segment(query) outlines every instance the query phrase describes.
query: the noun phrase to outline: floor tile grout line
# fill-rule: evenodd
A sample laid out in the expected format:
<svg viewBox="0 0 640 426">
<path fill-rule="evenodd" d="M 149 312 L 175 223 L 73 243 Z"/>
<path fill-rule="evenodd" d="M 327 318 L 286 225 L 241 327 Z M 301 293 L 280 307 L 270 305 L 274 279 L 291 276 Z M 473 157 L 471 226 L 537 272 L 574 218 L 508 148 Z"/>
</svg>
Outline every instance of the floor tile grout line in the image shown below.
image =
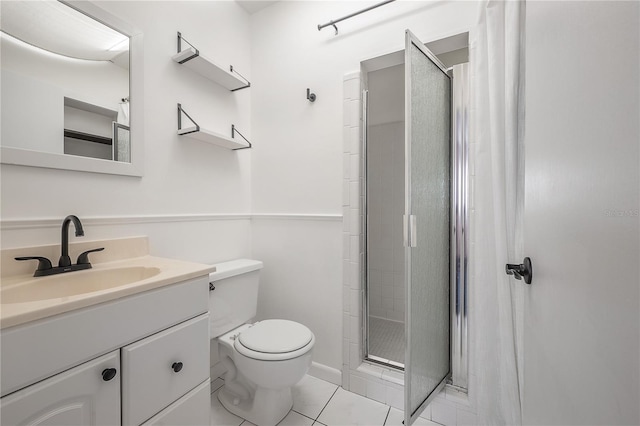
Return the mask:
<svg viewBox="0 0 640 426">
<path fill-rule="evenodd" d="M 327 401 L 318 415 L 315 419 L 297 411 L 292 408 L 290 411 L 292 411 L 300 415 L 313 421 L 313 424 L 318 423 L 322 425 L 324 424 L 320 422 L 319 423 L 318 419 L 320 415 L 324 410 L 337 391 L 340 386 L 337 386 L 331 396 Z M 224 379 L 218 378 L 222 380 L 222 384 L 214 389 L 209 393 L 212 395 L 224 386 Z M 242 426 L 244 423 L 249 422 L 248 420 L 240 417 L 242 421 L 238 426 Z M 214 383 L 211 380 L 210 383 Z"/>
<path fill-rule="evenodd" d="M 337 392 L 337 391 L 340 387 L 341 386 L 337 386 L 336 388 L 329 399 L 327 401 L 317 416 L 314 420 L 314 421 L 318 421 L 319 418 L 322 413 L 329 403 L 333 397 Z"/>
<path fill-rule="evenodd" d="M 383 426 L 385 426 L 389 417 L 390 412 L 391 408 L 390 405 L 388 409 L 383 424 Z"/>
<path fill-rule="evenodd" d="M 304 417 L 313 421 L 313 424 L 317 423 L 322 424 L 318 419 L 324 411 L 341 386 L 337 386 L 332 394 L 318 414 L 315 418 L 313 418 L 297 411 L 293 409 L 290 410 Z M 390 414 L 391 406 L 386 406 L 388 407 L 386 415 L 382 426 L 386 425 Z M 224 381 L 225 380 L 221 379 L 223 383 L 211 391 L 211 396 L 217 391 L 224 386 Z M 239 418 L 243 421 L 237 426 L 242 426 L 247 420 L 243 418 Z M 213 381 L 210 382 L 213 383 Z"/>
<path fill-rule="evenodd" d="M 316 419 L 309 417 L 309 416 L 299 412 L 293 409 L 291 409 L 291 411 L 296 413 L 304 417 L 314 421 L 315 423 Z"/>
</svg>

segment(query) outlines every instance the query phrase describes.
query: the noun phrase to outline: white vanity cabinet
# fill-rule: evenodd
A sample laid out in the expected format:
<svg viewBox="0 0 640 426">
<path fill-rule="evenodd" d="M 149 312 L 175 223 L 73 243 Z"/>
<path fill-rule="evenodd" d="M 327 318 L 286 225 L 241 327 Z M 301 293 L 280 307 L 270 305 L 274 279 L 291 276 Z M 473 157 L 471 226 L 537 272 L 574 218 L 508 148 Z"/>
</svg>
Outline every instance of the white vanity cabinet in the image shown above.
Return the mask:
<svg viewBox="0 0 640 426">
<path fill-rule="evenodd" d="M 108 354 L 78 366 L 14 393 L 2 399 L 0 408 L 2 425 L 60 425 L 75 426 L 98 425 L 112 426 L 120 423 L 120 355 L 118 349 Z"/>
<path fill-rule="evenodd" d="M 0 402 L 0 421 L 1 425 L 128 425 L 153 424 L 208 425 L 210 416 L 208 275 L 197 278 L 9 328 L 0 330 L 0 350 L 2 398 Z"/>
</svg>

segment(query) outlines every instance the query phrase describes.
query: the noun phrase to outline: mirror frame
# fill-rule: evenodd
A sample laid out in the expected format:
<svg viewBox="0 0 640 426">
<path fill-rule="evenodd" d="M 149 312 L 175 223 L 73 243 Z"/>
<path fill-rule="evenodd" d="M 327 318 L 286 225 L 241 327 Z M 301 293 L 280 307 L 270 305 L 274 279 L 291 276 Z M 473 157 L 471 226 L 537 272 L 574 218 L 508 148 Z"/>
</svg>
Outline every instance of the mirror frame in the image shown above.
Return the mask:
<svg viewBox="0 0 640 426">
<path fill-rule="evenodd" d="M 60 1 L 64 4 L 129 37 L 130 41 L 129 95 L 131 120 L 130 125 L 131 131 L 130 136 L 132 143 L 131 148 L 131 162 L 127 163 L 93 158 L 54 153 L 50 153 L 11 147 L 0 147 L 0 162 L 6 164 L 87 172 L 142 177 L 144 173 L 144 112 L 143 33 L 131 25 L 101 8 L 87 1 Z"/>
</svg>

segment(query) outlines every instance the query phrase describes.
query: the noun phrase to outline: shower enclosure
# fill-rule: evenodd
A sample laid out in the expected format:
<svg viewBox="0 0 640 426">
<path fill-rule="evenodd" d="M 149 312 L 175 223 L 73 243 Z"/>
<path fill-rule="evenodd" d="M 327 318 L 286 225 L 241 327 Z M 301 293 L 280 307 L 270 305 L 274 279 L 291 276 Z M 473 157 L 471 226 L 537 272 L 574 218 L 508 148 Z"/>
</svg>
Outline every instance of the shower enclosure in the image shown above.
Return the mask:
<svg viewBox="0 0 640 426">
<path fill-rule="evenodd" d="M 449 65 L 467 61 L 467 50 L 442 56 L 446 65 L 407 30 L 405 51 L 372 60 L 364 73 L 363 114 L 364 199 L 363 207 L 364 253 L 363 284 L 365 289 L 364 320 L 364 360 L 404 371 L 405 409 L 408 422 L 412 422 L 448 380 L 461 387 L 466 387 L 466 257 L 465 252 L 466 200 L 467 106 L 465 102 L 467 89 L 467 65 Z"/>
</svg>

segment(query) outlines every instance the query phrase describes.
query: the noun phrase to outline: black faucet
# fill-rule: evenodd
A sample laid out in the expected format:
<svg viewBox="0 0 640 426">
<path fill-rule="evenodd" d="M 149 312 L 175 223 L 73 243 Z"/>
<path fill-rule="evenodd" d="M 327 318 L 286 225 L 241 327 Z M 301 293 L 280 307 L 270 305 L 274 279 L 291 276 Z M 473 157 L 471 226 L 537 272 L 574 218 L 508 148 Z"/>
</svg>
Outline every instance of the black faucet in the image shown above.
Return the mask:
<svg viewBox="0 0 640 426">
<path fill-rule="evenodd" d="M 74 222 L 75 233 L 76 237 L 84 236 L 83 227 L 78 217 L 74 215 L 69 215 L 64 220 L 62 224 L 61 237 L 61 255 L 58 263 L 58 267 L 52 267 L 51 261 L 47 258 L 38 256 L 18 257 L 14 259 L 19 261 L 26 260 L 39 260 L 38 266 L 34 274 L 35 277 L 51 275 L 79 270 L 88 269 L 92 267 L 88 259 L 88 253 L 101 251 L 105 248 L 99 248 L 86 251 L 80 254 L 75 265 L 72 264 L 68 254 L 69 246 L 68 235 L 70 222 Z"/>
<path fill-rule="evenodd" d="M 78 217 L 74 215 L 68 215 L 64 220 L 62 224 L 61 237 L 61 255 L 59 259 L 58 266 L 61 267 L 66 267 L 71 265 L 71 260 L 68 254 L 68 236 L 69 224 L 73 221 L 75 229 L 75 236 L 77 237 L 84 236 L 84 232 L 80 221 Z"/>
</svg>

